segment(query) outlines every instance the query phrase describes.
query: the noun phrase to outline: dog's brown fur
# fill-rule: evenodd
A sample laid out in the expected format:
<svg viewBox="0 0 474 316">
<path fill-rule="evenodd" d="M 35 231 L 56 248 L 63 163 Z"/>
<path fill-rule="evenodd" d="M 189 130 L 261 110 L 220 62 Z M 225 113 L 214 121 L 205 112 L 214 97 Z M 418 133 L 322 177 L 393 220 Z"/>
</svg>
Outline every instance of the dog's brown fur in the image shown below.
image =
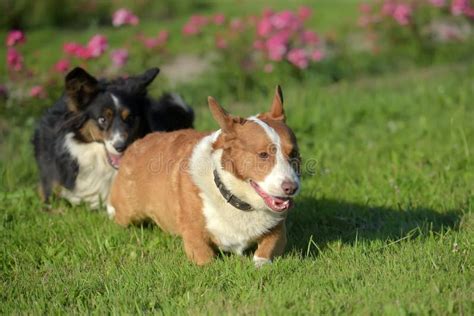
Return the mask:
<svg viewBox="0 0 474 316">
<path fill-rule="evenodd" d="M 197 144 L 211 133 L 204 133 L 193 130 L 182 130 L 169 133 L 153 133 L 131 145 L 126 152 L 117 176 L 112 187 L 109 204 L 114 207 L 116 223 L 124 226 L 150 218 L 165 231 L 182 237 L 186 254 L 194 262 L 200 265 L 210 262 L 215 255 L 215 250 L 220 246 L 219 241 L 206 227 L 206 219 L 203 213 L 202 193 L 194 181 L 189 170 L 189 161 Z M 213 144 L 213 149 L 223 149 L 222 167 L 240 179 L 262 180 L 275 163 L 275 157 L 271 155 L 264 162 L 253 159 L 255 154 L 268 149 L 271 140 L 256 123 L 228 115 L 213 98 L 209 98 L 209 106 L 214 117 L 219 124 L 222 132 Z M 284 116 L 281 98 L 278 91 L 270 112 L 259 116 L 279 133 L 282 140 L 282 149 L 286 157 L 290 157 L 297 148 L 294 135 L 284 122 Z M 270 259 L 283 253 L 286 242 L 285 215 L 280 222 L 254 240 L 259 245 L 254 256 Z"/>
</svg>

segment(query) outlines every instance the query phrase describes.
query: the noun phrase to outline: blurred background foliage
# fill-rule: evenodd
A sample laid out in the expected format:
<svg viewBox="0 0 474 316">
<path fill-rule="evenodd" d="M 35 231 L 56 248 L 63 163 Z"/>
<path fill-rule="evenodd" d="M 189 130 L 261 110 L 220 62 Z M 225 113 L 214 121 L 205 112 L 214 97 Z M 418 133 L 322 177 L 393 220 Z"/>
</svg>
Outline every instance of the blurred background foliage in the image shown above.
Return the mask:
<svg viewBox="0 0 474 316">
<path fill-rule="evenodd" d="M 143 71 L 147 68 L 157 66 L 163 69 L 158 84 L 153 86 L 152 93 L 173 89 L 182 91 L 193 103 L 201 103 L 211 90 L 216 95 L 244 101 L 268 93 L 276 83 L 322 85 L 411 68 L 443 64 L 474 62 L 474 3 L 464 0 L 394 0 L 296 1 L 274 0 L 269 3 L 264 1 L 210 0 L 186 1 L 116 0 L 112 1 L 94 0 L 61 1 L 57 0 L 30 1 L 26 0 L 5 0 L 0 3 L 0 10 L 7 13 L 0 16 L 1 33 L 7 42 L 13 30 L 19 30 L 25 38 L 1 51 L 0 57 L 8 62 L 0 64 L 0 113 L 18 114 L 26 108 L 25 114 L 33 111 L 31 104 L 40 104 L 41 110 L 61 94 L 63 77 L 73 66 L 81 66 L 100 77 L 125 76 Z M 85 56 L 66 48 L 74 45 L 87 49 L 96 39 L 104 44 L 97 56 Z M 114 25 L 113 17 L 121 9 L 138 18 L 140 23 Z M 265 30 L 265 23 L 270 24 L 270 30 Z M 282 56 L 274 53 L 282 48 Z"/>
<path fill-rule="evenodd" d="M 38 1 L 24 0 L 2 0 L 0 3 L 0 11 L 9 13 L 0 15 L 0 27 L 7 29 L 26 29 L 46 27 L 75 28 L 75 29 L 94 26 L 108 25 L 110 22 L 110 17 L 111 13 L 120 8 L 125 7 L 131 10 L 143 19 L 170 19 L 182 15 L 192 14 L 209 8 L 212 4 L 207 0 L 180 1 L 172 0 L 114 0 L 110 1 L 106 0 L 42 0 Z"/>
</svg>

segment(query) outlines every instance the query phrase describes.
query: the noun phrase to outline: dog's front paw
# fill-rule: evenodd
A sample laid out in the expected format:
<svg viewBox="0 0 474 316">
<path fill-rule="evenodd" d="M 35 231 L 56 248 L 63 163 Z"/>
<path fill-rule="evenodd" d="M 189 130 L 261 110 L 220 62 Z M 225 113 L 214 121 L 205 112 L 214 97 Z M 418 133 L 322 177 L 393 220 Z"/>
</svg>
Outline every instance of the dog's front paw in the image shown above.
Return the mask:
<svg viewBox="0 0 474 316">
<path fill-rule="evenodd" d="M 115 217 L 116 211 L 115 209 L 112 205 L 108 204 L 107 205 L 107 213 L 109 217 L 109 219 L 114 219 Z"/>
<path fill-rule="evenodd" d="M 256 268 L 260 268 L 265 265 L 267 264 L 271 264 L 272 263 L 271 259 L 259 257 L 258 256 L 254 256 L 253 259 L 254 264 Z"/>
</svg>

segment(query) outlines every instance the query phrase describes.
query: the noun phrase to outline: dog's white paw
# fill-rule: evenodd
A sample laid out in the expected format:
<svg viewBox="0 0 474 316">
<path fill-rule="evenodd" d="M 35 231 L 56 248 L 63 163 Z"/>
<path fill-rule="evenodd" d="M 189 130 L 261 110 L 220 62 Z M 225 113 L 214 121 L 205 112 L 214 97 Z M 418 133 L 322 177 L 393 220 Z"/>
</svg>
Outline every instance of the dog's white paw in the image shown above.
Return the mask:
<svg viewBox="0 0 474 316">
<path fill-rule="evenodd" d="M 109 204 L 107 204 L 107 212 L 110 219 L 113 219 L 115 216 L 115 212 L 116 214 L 115 208 Z"/>
<path fill-rule="evenodd" d="M 272 262 L 271 259 L 259 257 L 258 256 L 254 256 L 253 259 L 254 264 L 256 268 L 260 268 L 264 265 L 273 263 Z"/>
</svg>

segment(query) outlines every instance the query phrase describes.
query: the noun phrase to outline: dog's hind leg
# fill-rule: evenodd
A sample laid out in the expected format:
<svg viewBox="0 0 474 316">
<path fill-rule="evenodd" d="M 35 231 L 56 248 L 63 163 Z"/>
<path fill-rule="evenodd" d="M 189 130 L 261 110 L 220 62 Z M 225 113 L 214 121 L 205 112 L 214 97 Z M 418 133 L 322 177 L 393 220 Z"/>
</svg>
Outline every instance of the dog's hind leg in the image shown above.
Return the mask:
<svg viewBox="0 0 474 316">
<path fill-rule="evenodd" d="M 188 258 L 198 265 L 203 265 L 211 262 L 215 255 L 214 249 L 213 249 L 208 241 L 200 234 L 195 231 L 185 230 L 182 235 L 185 251 Z"/>
<path fill-rule="evenodd" d="M 52 193 L 53 189 L 53 182 L 51 178 L 48 177 L 50 176 L 45 175 L 41 175 L 40 183 L 39 183 L 38 187 L 38 191 L 40 198 L 43 203 L 48 203 Z"/>
</svg>

